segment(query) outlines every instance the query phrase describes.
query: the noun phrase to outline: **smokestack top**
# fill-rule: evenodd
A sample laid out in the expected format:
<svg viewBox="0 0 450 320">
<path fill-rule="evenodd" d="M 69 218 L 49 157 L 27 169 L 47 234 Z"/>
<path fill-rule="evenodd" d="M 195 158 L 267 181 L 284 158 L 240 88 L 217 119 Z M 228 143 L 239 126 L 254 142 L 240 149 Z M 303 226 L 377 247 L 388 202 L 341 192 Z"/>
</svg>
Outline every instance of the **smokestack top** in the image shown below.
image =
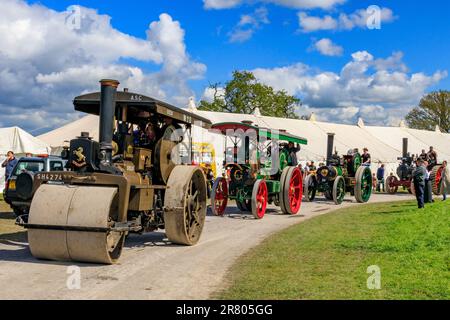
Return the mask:
<svg viewBox="0 0 450 320">
<path fill-rule="evenodd" d="M 335 136 L 335 133 L 327 133 L 328 136 Z"/>
<path fill-rule="evenodd" d="M 408 138 L 403 138 L 403 142 L 402 153 L 403 158 L 409 157 L 408 156 Z"/>
<path fill-rule="evenodd" d="M 116 88 L 119 86 L 120 82 L 118 80 L 108 79 L 104 79 L 100 81 L 101 85 L 104 86 L 110 86 Z"/>
</svg>

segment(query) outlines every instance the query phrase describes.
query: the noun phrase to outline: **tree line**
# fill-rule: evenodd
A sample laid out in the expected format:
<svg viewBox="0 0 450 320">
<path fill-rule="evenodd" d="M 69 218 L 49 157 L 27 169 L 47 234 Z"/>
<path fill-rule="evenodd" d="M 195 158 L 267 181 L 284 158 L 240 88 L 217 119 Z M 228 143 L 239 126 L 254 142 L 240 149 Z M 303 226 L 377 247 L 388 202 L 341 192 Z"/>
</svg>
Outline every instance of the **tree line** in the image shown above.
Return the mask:
<svg viewBox="0 0 450 320">
<path fill-rule="evenodd" d="M 296 111 L 302 104 L 301 100 L 293 95 L 289 95 L 285 90 L 276 90 L 270 86 L 263 84 L 258 81 L 253 73 L 246 71 L 234 71 L 232 79 L 226 83 L 223 87 L 219 84 L 214 84 L 209 87 L 213 93 L 213 97 L 212 101 L 201 100 L 199 110 L 248 114 L 253 114 L 257 108 L 263 116 L 269 116 L 294 119 L 300 118 Z M 404 118 L 409 128 L 425 130 L 434 130 L 438 125 L 442 132 L 450 132 L 450 91 L 444 90 L 427 93 L 421 100 L 418 106 L 414 107 Z"/>
</svg>

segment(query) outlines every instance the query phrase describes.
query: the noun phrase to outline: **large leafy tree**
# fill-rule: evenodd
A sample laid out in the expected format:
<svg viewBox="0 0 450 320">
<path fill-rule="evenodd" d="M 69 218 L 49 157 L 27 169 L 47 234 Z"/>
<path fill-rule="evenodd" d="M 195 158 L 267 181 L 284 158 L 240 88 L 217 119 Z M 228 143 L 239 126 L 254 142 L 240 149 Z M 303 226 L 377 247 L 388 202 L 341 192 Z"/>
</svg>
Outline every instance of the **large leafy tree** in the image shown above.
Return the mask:
<svg viewBox="0 0 450 320">
<path fill-rule="evenodd" d="M 225 112 L 248 114 L 253 113 L 258 107 L 262 115 L 269 116 L 298 119 L 295 109 L 301 104 L 300 99 L 290 95 L 285 91 L 275 91 L 272 87 L 258 82 L 253 73 L 245 71 L 235 71 L 233 74 L 233 79 L 226 83 L 224 88 L 221 88 L 219 84 L 212 85 L 211 88 L 214 92 L 214 100 L 210 102 L 203 100 L 200 102 L 199 109 L 208 111 Z"/>
<path fill-rule="evenodd" d="M 428 94 L 421 99 L 419 106 L 414 108 L 406 117 L 406 121 L 409 127 L 417 129 L 432 130 L 438 125 L 443 132 L 450 132 L 450 91 L 437 91 Z"/>
</svg>

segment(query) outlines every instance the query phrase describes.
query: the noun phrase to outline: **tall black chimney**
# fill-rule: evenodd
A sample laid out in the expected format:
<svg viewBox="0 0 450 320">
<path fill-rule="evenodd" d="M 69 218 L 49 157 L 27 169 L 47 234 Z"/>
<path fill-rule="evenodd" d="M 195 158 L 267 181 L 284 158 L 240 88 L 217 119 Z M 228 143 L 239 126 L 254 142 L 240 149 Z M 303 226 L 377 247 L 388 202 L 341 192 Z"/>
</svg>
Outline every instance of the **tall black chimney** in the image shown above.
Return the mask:
<svg viewBox="0 0 450 320">
<path fill-rule="evenodd" d="M 112 163 L 112 154 L 113 148 L 112 143 L 113 137 L 115 108 L 116 102 L 116 94 L 118 86 L 120 83 L 116 80 L 105 79 L 100 81 L 101 85 L 100 114 L 100 128 L 99 132 L 100 152 L 100 162 L 102 167 L 109 167 Z"/>
<path fill-rule="evenodd" d="M 403 155 L 402 153 L 403 158 L 407 158 L 408 156 L 408 138 L 403 138 L 403 150 L 402 148 L 403 153 Z"/>
<path fill-rule="evenodd" d="M 331 163 L 332 158 L 333 154 L 334 142 L 334 138 L 335 134 L 333 133 L 328 133 L 327 150 L 327 165 L 330 165 Z"/>
</svg>

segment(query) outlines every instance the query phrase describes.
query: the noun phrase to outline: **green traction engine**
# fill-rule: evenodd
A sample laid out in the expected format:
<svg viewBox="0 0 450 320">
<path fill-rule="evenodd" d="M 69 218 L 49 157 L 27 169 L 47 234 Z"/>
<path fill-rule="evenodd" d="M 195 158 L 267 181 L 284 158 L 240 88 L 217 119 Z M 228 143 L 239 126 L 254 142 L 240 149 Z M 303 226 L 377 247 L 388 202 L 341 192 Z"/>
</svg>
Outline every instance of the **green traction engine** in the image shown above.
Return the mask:
<svg viewBox="0 0 450 320">
<path fill-rule="evenodd" d="M 233 147 L 229 148 L 225 147 L 225 155 L 224 168 L 227 174 L 216 179 L 211 195 L 211 208 L 214 215 L 223 216 L 229 200 L 235 200 L 239 210 L 243 212 L 251 212 L 256 219 L 263 219 L 269 203 L 281 207 L 282 213 L 294 215 L 298 213 L 301 206 L 303 194 L 303 179 L 301 171 L 290 159 L 290 152 L 298 152 L 301 144 L 306 145 L 308 140 L 290 134 L 285 131 L 274 133 L 270 129 L 258 127 L 249 122 L 237 122 L 235 123 L 219 123 L 212 126 L 212 130 L 218 131 L 226 137 L 226 141 L 232 140 Z M 289 143 L 294 146 L 294 151 L 289 150 Z M 279 152 L 274 152 L 276 147 Z"/>
<path fill-rule="evenodd" d="M 340 205 L 344 200 L 346 193 L 349 193 L 356 198 L 358 203 L 364 203 L 368 202 L 371 196 L 372 188 L 372 173 L 370 167 L 362 165 L 362 157 L 356 149 L 350 151 L 342 157 L 338 156 L 336 151 L 333 155 L 334 138 L 334 134 L 328 133 L 327 160 L 327 165 L 319 168 L 315 173 L 312 173 L 305 177 L 304 188 L 305 201 L 309 202 L 314 201 L 318 192 L 324 193 L 326 200 L 333 200 L 335 204 Z"/>
</svg>

